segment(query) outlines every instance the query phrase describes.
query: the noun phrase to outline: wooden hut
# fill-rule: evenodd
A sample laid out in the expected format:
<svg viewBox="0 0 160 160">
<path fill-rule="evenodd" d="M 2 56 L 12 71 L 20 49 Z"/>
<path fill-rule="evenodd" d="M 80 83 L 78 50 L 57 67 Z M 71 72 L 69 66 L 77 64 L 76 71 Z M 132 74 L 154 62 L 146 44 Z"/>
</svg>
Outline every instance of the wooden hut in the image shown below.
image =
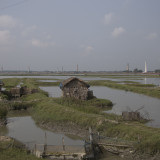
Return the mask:
<svg viewBox="0 0 160 160">
<path fill-rule="evenodd" d="M 22 87 L 19 87 L 11 88 L 10 92 L 11 92 L 12 97 L 16 97 L 14 98 L 19 97 L 20 97 L 24 95 L 32 94 L 33 93 L 37 93 L 38 91 L 38 89 L 31 89 L 26 86 Z"/>
<path fill-rule="evenodd" d="M 14 87 L 16 88 L 11 88 L 10 92 L 11 92 L 12 97 L 15 97 L 16 98 L 21 96 L 21 89 L 18 87 Z"/>
<path fill-rule="evenodd" d="M 93 98 L 93 91 L 89 90 L 89 86 L 90 88 L 89 84 L 88 84 L 82 80 L 79 79 L 75 77 L 72 77 L 66 80 L 61 83 L 60 82 L 60 87 L 62 90 L 64 98 L 65 97 L 71 97 L 82 100 L 87 100 Z"/>
<path fill-rule="evenodd" d="M 122 112 L 122 116 L 123 120 L 130 121 L 134 120 L 132 121 L 138 121 L 142 119 L 141 115 L 140 117 L 140 112 L 132 112 L 134 111 L 130 112 L 124 111 L 126 112 Z"/>
</svg>

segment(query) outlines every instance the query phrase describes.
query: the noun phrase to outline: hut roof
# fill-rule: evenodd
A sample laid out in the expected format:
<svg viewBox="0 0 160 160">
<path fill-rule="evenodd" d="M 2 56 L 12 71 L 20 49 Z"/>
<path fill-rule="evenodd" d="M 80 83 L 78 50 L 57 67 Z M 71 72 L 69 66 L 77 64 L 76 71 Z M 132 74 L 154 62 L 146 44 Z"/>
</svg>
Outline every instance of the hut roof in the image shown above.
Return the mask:
<svg viewBox="0 0 160 160">
<path fill-rule="evenodd" d="M 68 79 L 63 81 L 60 85 L 60 87 L 61 89 L 65 87 L 66 85 L 72 81 L 77 80 L 84 84 L 86 87 L 87 88 L 91 87 L 88 85 L 90 84 L 88 84 L 84 81 L 80 79 L 75 77 L 72 77 Z"/>
</svg>

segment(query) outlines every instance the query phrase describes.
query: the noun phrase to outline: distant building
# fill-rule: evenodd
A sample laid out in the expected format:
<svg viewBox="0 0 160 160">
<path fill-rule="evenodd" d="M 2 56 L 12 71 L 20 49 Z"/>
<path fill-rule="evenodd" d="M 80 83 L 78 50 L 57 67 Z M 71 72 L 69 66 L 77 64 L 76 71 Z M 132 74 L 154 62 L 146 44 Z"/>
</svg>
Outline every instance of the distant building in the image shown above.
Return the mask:
<svg viewBox="0 0 160 160">
<path fill-rule="evenodd" d="M 147 64 L 145 60 L 145 69 L 143 73 L 147 73 Z"/>
<path fill-rule="evenodd" d="M 85 100 L 87 100 L 93 98 L 93 91 L 89 90 L 89 86 L 90 88 L 89 84 L 88 84 L 82 80 L 79 79 L 75 77 L 72 77 L 66 80 L 61 83 L 60 82 L 60 87 L 63 93 L 63 97 L 72 97 L 76 99 Z"/>
<path fill-rule="evenodd" d="M 127 64 L 126 71 L 129 72 L 129 64 Z"/>
</svg>

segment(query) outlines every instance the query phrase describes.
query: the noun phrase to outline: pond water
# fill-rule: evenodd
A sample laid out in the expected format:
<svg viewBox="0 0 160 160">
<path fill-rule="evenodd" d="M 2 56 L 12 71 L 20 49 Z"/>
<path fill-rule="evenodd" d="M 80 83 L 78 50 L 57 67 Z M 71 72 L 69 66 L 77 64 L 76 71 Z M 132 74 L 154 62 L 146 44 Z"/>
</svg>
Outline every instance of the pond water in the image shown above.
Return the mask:
<svg viewBox="0 0 160 160">
<path fill-rule="evenodd" d="M 141 107 L 145 107 L 144 108 L 140 110 L 141 114 L 146 118 L 149 118 L 153 120 L 147 123 L 148 126 L 156 127 L 160 128 L 160 115 L 159 117 L 160 109 L 160 100 L 156 98 L 154 98 L 139 94 L 130 92 L 125 92 L 127 91 L 113 89 L 106 87 L 101 87 L 97 86 L 99 87 L 90 87 L 91 91 L 92 89 L 94 94 L 97 98 L 107 99 L 111 100 L 114 104 L 113 108 L 108 112 L 110 113 L 121 114 L 123 110 L 124 111 L 135 111 Z M 59 97 L 63 94 L 62 93 L 59 87 L 39 87 L 42 89 L 47 92 L 49 92 L 49 96 L 52 97 Z"/>
<path fill-rule="evenodd" d="M 141 80 L 134 80 L 137 82 L 144 84 L 153 84 L 159 86 L 160 86 L 160 78 L 144 78 Z"/>
<path fill-rule="evenodd" d="M 112 78 L 106 77 L 99 77 L 97 76 L 93 77 L 77 76 L 78 75 L 66 76 L 55 75 L 53 76 L 0 76 L 0 79 L 9 78 L 31 78 L 46 79 L 55 79 L 64 80 L 74 76 L 81 79 L 86 81 L 95 80 L 104 80 L 119 81 L 117 82 L 122 81 L 122 82 L 125 81 L 131 81 L 138 82 L 144 84 L 153 84 L 159 86 L 160 86 L 160 78 L 151 78 L 135 77 L 133 75 L 133 78 L 129 78 L 129 79 L 125 77 L 116 78 L 110 77 Z M 56 80 L 41 80 L 39 81 L 46 82 L 56 82 Z"/>
<path fill-rule="evenodd" d="M 62 139 L 64 136 L 65 145 L 84 145 L 84 142 L 81 140 L 76 139 L 72 139 L 63 134 L 57 133 L 52 132 L 38 127 L 30 116 L 25 116 L 27 117 L 16 117 L 8 118 L 8 122 L 7 127 L 8 131 L 7 136 L 13 137 L 14 138 L 25 144 L 28 144 L 28 147 L 32 149 L 32 148 L 34 145 L 35 144 L 44 144 L 45 142 L 45 132 L 47 136 L 47 144 L 50 145 L 62 145 Z"/>
<path fill-rule="evenodd" d="M 70 136 L 69 137 L 63 134 L 51 132 L 47 130 L 37 127 L 37 126 L 34 121 L 30 116 L 27 116 L 23 117 L 16 117 L 8 118 L 8 122 L 6 130 L 7 130 L 6 135 L 12 137 L 25 144 L 28 148 L 33 150 L 35 146 L 35 144 L 41 144 L 41 146 L 37 146 L 37 149 L 41 151 L 43 151 L 43 145 L 45 142 L 45 133 L 47 136 L 47 145 L 62 145 L 62 139 L 64 136 L 64 141 L 65 145 L 76 145 L 80 146 L 84 145 L 84 141 L 81 140 L 77 137 L 73 136 L 74 138 L 75 139 L 70 138 L 72 137 L 72 135 Z M 111 154 L 107 152 L 104 152 L 99 159 L 100 160 L 120 160 L 123 159 L 119 156 Z"/>
<path fill-rule="evenodd" d="M 62 92 L 60 88 L 56 86 L 54 87 L 50 86 L 52 87 L 38 87 L 41 89 L 47 92 L 48 92 L 50 98 L 51 97 L 61 97 L 62 96 Z"/>
<path fill-rule="evenodd" d="M 113 89 L 105 87 L 91 87 L 91 91 L 92 89 L 94 94 L 97 98 L 102 98 L 111 100 L 114 104 L 113 108 L 108 112 L 110 113 L 121 114 L 123 110 L 124 111 L 135 111 L 141 107 L 145 107 L 139 111 L 141 112 L 141 113 L 144 117 L 152 119 L 153 121 L 148 122 L 147 125 L 149 126 L 156 127 L 160 128 L 160 115 L 159 117 L 160 109 L 160 101 L 159 99 L 150 97 L 143 95 L 130 92 L 125 92 L 127 91 Z"/>
<path fill-rule="evenodd" d="M 37 80 L 40 82 L 57 82 L 57 80 Z"/>
</svg>

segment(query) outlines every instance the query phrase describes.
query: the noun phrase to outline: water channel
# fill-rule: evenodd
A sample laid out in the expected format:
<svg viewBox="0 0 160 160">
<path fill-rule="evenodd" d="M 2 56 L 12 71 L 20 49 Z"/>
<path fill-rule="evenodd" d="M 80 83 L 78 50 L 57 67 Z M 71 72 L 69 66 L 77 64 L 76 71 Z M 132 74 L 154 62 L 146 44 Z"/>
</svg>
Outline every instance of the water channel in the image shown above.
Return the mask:
<svg viewBox="0 0 160 160">
<path fill-rule="evenodd" d="M 121 82 L 126 81 L 131 81 L 138 82 L 144 84 L 153 84 L 157 86 L 160 86 L 160 78 L 155 78 L 135 77 L 134 76 L 129 78 L 124 77 L 116 78 L 110 77 L 112 78 L 106 77 L 99 77 L 97 76 L 93 77 L 77 76 L 76 77 L 86 81 L 93 80 L 104 80 L 119 81 Z M 41 80 L 39 81 L 46 82 L 55 82 L 56 78 L 58 80 L 62 80 L 70 78 L 72 76 L 62 76 L 56 75 L 58 76 L 0 76 L 0 79 L 9 78 L 31 78 L 46 79 L 46 80 Z M 55 79 L 53 80 L 47 80 L 48 79 Z"/>
<path fill-rule="evenodd" d="M 47 145 L 62 145 L 62 139 L 64 136 L 65 144 L 66 145 L 84 145 L 84 141 L 80 140 L 80 138 L 76 137 L 76 139 L 72 139 L 67 136 L 63 134 L 57 133 L 52 132 L 45 129 L 39 128 L 35 123 L 33 119 L 29 116 L 25 116 L 23 117 L 16 117 L 8 118 L 8 122 L 7 126 L 8 130 L 7 136 L 13 137 L 14 138 L 25 144 L 31 149 L 33 149 L 35 143 L 36 144 L 43 144 L 46 142 L 45 137 L 45 133 L 47 136 Z"/>
<path fill-rule="evenodd" d="M 124 111 L 135 111 L 141 107 L 143 106 L 144 108 L 140 110 L 141 114 L 146 118 L 149 118 L 153 120 L 147 123 L 148 126 L 160 128 L 160 115 L 159 117 L 160 109 L 160 100 L 156 98 L 154 98 L 139 94 L 130 92 L 125 92 L 127 91 L 113 89 L 106 87 L 101 87 L 97 86 L 99 87 L 92 87 L 89 89 L 93 90 L 94 95 L 98 98 L 107 99 L 111 100 L 114 104 L 113 108 L 108 112 L 110 113 L 121 114 L 123 110 Z M 43 90 L 48 92 L 50 97 L 59 97 L 62 95 L 61 91 L 59 87 L 39 87 Z"/>
</svg>

